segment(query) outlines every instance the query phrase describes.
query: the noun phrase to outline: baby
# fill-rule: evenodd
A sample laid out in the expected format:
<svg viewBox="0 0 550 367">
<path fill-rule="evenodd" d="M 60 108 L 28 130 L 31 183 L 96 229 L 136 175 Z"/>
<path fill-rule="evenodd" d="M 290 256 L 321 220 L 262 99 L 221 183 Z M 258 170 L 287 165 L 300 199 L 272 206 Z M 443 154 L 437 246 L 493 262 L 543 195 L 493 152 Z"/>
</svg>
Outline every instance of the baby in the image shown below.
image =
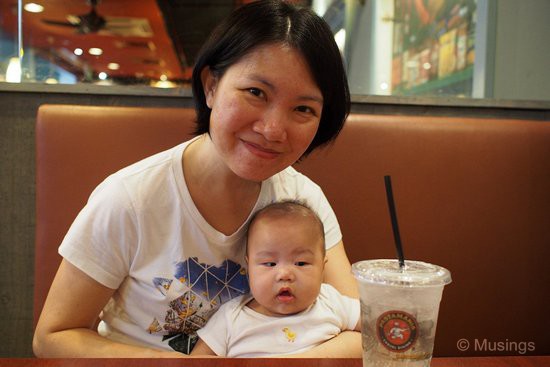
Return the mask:
<svg viewBox="0 0 550 367">
<path fill-rule="evenodd" d="M 314 212 L 303 204 L 295 201 L 285 201 L 269 205 L 255 214 L 249 225 L 246 257 L 251 294 L 236 298 L 222 305 L 203 328 L 198 330 L 199 340 L 193 350 L 193 355 L 215 355 L 229 357 L 262 357 L 303 352 L 335 336 L 344 330 L 360 330 L 360 310 L 359 301 L 342 295 L 332 286 L 322 283 L 324 266 L 326 262 L 323 224 Z"/>
</svg>

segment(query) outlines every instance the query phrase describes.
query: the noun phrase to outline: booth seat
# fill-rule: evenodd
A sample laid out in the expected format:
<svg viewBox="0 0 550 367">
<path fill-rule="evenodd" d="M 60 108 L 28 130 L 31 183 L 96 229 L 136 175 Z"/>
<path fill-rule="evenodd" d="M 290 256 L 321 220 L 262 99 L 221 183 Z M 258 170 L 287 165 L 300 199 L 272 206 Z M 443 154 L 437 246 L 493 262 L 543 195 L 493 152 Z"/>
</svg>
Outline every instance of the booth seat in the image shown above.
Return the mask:
<svg viewBox="0 0 550 367">
<path fill-rule="evenodd" d="M 395 257 L 394 243 L 384 189 L 384 175 L 391 175 L 405 257 L 441 265 L 451 270 L 453 282 L 445 288 L 437 328 L 435 356 L 546 354 L 550 353 L 548 312 L 550 239 L 550 122 L 504 119 L 352 114 L 335 143 L 311 155 L 295 167 L 315 181 L 323 188 L 339 219 L 345 246 L 351 262 L 367 259 Z M 71 223 L 95 186 L 111 173 L 142 158 L 173 146 L 191 137 L 194 126 L 194 111 L 190 109 L 59 105 L 44 105 L 39 108 L 36 129 L 36 230 L 34 310 L 35 323 L 60 260 L 57 249 Z M 463 339 L 470 344 L 465 351 Z"/>
</svg>

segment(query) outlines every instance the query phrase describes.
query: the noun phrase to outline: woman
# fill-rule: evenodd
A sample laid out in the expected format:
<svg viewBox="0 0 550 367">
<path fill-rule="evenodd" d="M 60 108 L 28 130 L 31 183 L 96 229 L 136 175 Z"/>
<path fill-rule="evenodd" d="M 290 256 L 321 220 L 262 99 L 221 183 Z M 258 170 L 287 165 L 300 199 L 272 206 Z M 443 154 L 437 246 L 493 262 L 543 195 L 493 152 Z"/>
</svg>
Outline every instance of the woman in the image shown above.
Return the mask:
<svg viewBox="0 0 550 367">
<path fill-rule="evenodd" d="M 59 249 L 63 259 L 47 299 L 35 333 L 33 348 L 39 357 L 181 357 L 190 352 L 197 339 L 196 333 L 221 304 L 248 291 L 244 255 L 246 226 L 253 213 L 270 202 L 283 199 L 302 199 L 316 211 L 324 223 L 328 261 L 324 280 L 346 295 L 358 297 L 335 216 L 320 188 L 290 166 L 305 155 L 336 138 L 349 111 L 349 94 L 340 55 L 327 25 L 309 10 L 299 10 L 281 1 L 260 1 L 239 8 L 216 29 L 203 48 L 194 69 L 193 86 L 197 112 L 197 137 L 169 150 L 148 158 L 111 175 L 92 194 L 88 203 L 76 219 Z M 360 336 L 354 332 L 346 332 L 300 356 L 360 356 Z M 94 326 L 101 311 L 101 321 L 96 331 Z"/>
</svg>

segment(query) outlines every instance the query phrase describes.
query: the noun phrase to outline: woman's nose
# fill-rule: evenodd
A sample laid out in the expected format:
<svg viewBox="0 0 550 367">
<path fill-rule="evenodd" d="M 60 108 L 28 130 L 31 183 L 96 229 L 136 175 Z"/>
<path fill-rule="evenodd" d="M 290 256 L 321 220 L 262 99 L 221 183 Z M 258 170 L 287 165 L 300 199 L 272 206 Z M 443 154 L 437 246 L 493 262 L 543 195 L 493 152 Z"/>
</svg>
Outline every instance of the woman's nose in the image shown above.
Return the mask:
<svg viewBox="0 0 550 367">
<path fill-rule="evenodd" d="M 287 138 L 286 127 L 286 116 L 282 112 L 275 110 L 266 111 L 260 120 L 255 123 L 253 127 L 254 131 L 264 136 L 265 139 L 269 141 L 283 141 Z"/>
</svg>

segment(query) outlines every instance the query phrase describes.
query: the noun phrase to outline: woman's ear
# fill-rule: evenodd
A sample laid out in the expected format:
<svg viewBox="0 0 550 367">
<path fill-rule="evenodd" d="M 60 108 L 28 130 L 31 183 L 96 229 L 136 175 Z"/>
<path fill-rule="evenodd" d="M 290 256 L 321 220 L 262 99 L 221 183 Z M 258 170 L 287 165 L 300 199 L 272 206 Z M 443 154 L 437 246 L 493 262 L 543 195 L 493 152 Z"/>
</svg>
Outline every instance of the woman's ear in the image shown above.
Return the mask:
<svg viewBox="0 0 550 367">
<path fill-rule="evenodd" d="M 201 79 L 205 95 L 206 104 L 210 108 L 212 108 L 213 99 L 218 80 L 214 74 L 209 67 L 205 67 L 201 72 Z"/>
</svg>

